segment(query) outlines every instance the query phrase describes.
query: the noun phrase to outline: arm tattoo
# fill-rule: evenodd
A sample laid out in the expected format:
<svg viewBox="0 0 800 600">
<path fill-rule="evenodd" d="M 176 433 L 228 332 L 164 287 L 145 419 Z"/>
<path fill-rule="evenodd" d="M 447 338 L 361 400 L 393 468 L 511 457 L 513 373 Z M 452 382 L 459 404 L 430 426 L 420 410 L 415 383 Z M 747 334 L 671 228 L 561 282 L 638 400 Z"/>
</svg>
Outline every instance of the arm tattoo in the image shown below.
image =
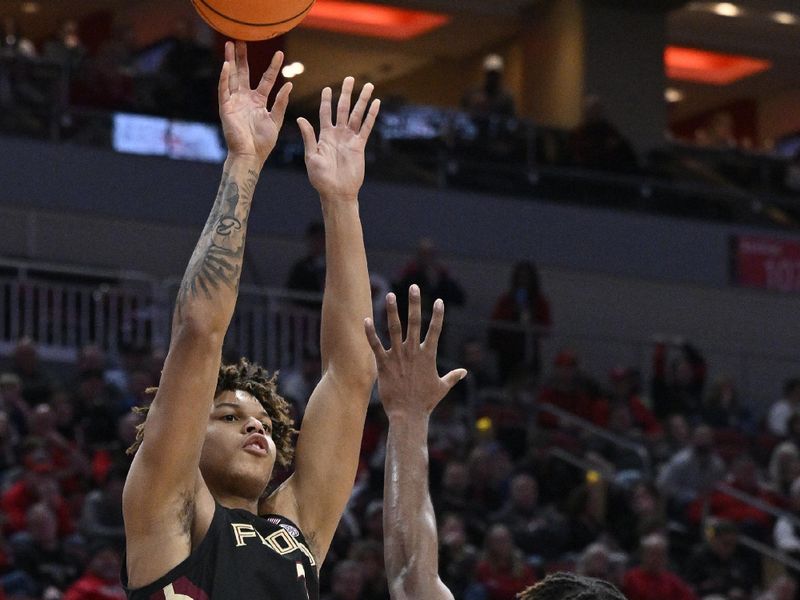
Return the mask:
<svg viewBox="0 0 800 600">
<path fill-rule="evenodd" d="M 257 174 L 251 170 L 242 185 L 233 180 L 228 172 L 224 173 L 215 202 L 182 281 L 178 297 L 178 310 L 189 299 L 196 299 L 201 295 L 210 301 L 224 286 L 235 293 L 238 289 L 245 243 L 245 237 L 252 196 L 257 178 Z"/>
</svg>

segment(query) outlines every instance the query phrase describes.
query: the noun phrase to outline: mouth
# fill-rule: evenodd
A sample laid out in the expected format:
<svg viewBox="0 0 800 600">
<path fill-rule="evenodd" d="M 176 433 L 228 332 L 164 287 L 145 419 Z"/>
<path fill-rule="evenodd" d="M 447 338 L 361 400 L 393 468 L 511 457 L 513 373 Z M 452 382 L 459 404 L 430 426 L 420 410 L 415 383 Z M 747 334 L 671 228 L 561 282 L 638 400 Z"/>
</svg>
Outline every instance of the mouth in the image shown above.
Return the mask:
<svg viewBox="0 0 800 600">
<path fill-rule="evenodd" d="M 268 456 L 268 445 L 266 437 L 261 434 L 252 434 L 245 439 L 242 448 L 249 453 L 261 456 Z"/>
</svg>

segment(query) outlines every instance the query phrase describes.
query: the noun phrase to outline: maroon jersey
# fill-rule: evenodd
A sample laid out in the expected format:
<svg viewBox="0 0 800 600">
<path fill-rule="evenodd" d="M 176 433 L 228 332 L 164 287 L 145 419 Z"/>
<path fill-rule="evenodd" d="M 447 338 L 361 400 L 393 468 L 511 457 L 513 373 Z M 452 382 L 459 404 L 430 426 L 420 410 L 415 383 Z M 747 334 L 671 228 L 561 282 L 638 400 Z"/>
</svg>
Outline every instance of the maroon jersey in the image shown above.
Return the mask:
<svg viewBox="0 0 800 600">
<path fill-rule="evenodd" d="M 205 537 L 188 558 L 152 584 L 136 589 L 127 589 L 127 574 L 123 560 L 122 581 L 130 600 L 319 600 L 319 586 L 316 561 L 310 551 L 302 533 L 294 523 L 279 515 L 256 516 L 246 510 L 224 508 L 217 503 L 211 525 Z"/>
</svg>

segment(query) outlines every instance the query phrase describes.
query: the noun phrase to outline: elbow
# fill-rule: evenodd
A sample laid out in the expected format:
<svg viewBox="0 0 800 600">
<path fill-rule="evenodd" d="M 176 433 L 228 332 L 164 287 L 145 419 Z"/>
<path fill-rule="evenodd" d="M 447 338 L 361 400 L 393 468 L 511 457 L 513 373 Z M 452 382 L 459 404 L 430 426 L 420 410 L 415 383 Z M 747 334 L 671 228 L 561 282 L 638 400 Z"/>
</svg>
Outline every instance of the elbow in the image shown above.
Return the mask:
<svg viewBox="0 0 800 600">
<path fill-rule="evenodd" d="M 183 315 L 181 319 L 175 322 L 172 329 L 172 339 L 173 343 L 200 343 L 204 344 L 208 347 L 222 346 L 225 334 L 225 329 L 215 324 L 212 320 L 201 315 L 190 314 Z"/>
<path fill-rule="evenodd" d="M 360 396 L 364 396 L 368 398 L 371 393 L 377 378 L 377 368 L 374 356 L 370 354 L 370 356 L 364 359 L 350 361 L 345 364 L 339 364 L 333 363 L 329 364 L 326 370 L 331 375 L 341 384 L 349 390 L 353 391 Z"/>
</svg>

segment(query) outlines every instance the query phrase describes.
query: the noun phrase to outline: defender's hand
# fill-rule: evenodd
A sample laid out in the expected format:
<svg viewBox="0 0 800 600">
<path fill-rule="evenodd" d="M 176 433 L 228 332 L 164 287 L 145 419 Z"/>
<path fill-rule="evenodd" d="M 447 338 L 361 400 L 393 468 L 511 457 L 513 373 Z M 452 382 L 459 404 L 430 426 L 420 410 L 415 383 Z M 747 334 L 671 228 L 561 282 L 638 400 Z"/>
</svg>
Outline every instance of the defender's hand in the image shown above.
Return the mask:
<svg viewBox="0 0 800 600">
<path fill-rule="evenodd" d="M 323 199 L 355 200 L 364 179 L 365 165 L 364 150 L 380 109 L 380 101 L 376 99 L 371 103 L 365 116 L 374 87 L 370 82 L 365 85 L 354 108 L 350 111 L 354 79 L 348 76 L 344 81 L 339 99 L 335 125 L 332 120 L 332 90 L 327 87 L 323 90 L 320 108 L 320 135 L 317 141 L 312 125 L 304 118 L 297 119 L 305 146 L 305 160 L 310 182 Z"/>
<path fill-rule="evenodd" d="M 455 384 L 466 376 L 466 369 L 455 369 L 443 377 L 439 376 L 436 364 L 437 347 L 443 324 L 444 304 L 440 298 L 436 300 L 430 325 L 424 342 L 420 343 L 421 321 L 421 302 L 419 286 L 411 285 L 409 292 L 409 309 L 408 328 L 406 340 L 402 340 L 402 328 L 398 314 L 396 298 L 392 293 L 387 295 L 387 312 L 391 345 L 389 350 L 384 349 L 377 335 L 373 321 L 365 319 L 366 334 L 377 361 L 379 394 L 382 403 L 389 417 L 408 414 L 422 414 L 429 415 Z"/>
<path fill-rule="evenodd" d="M 274 147 L 284 119 L 292 84 L 288 82 L 282 86 L 277 95 L 271 111 L 266 108 L 268 97 L 275 83 L 283 61 L 283 52 L 276 52 L 269 67 L 263 75 L 256 89 L 250 89 L 250 75 L 245 42 L 225 42 L 225 61 L 222 68 L 219 84 L 219 112 L 223 131 L 230 155 L 255 159 L 262 165 Z"/>
</svg>

